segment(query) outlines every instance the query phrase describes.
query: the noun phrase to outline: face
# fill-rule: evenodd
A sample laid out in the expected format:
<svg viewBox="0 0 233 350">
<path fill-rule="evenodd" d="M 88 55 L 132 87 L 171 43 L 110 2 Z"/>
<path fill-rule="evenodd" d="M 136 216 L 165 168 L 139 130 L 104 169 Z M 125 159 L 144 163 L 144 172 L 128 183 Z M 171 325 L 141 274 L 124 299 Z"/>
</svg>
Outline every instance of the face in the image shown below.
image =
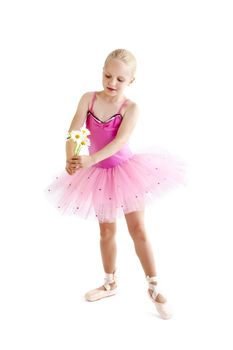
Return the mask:
<svg viewBox="0 0 233 350">
<path fill-rule="evenodd" d="M 120 60 L 116 59 L 112 59 L 104 66 L 103 71 L 103 85 L 105 93 L 111 96 L 122 94 L 124 89 L 134 80 L 130 69 L 129 66 Z"/>
</svg>

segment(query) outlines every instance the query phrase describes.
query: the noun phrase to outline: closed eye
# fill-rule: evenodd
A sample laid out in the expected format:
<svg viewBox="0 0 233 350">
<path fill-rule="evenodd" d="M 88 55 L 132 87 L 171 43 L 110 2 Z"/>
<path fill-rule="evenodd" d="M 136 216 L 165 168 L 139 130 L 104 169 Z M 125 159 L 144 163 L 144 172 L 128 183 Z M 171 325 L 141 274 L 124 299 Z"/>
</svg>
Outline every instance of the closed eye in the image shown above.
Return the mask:
<svg viewBox="0 0 233 350">
<path fill-rule="evenodd" d="M 119 83 L 120 82 L 124 82 L 125 81 L 118 78 Z M 111 76 L 107 75 L 104 76 L 109 79 Z"/>
</svg>

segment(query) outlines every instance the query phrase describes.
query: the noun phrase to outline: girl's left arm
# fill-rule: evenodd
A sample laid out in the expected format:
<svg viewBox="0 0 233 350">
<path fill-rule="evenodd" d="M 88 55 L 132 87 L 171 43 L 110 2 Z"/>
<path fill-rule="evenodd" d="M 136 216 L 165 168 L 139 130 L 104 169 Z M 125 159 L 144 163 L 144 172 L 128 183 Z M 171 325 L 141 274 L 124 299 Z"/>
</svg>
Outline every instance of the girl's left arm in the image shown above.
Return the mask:
<svg viewBox="0 0 233 350">
<path fill-rule="evenodd" d="M 95 164 L 109 157 L 117 152 L 122 148 L 125 143 L 127 143 L 133 130 L 135 127 L 140 113 L 138 105 L 136 103 L 132 103 L 125 113 L 123 120 L 119 128 L 116 136 L 113 140 L 100 150 L 98 152 L 94 153 L 91 155 L 93 164 Z"/>
</svg>

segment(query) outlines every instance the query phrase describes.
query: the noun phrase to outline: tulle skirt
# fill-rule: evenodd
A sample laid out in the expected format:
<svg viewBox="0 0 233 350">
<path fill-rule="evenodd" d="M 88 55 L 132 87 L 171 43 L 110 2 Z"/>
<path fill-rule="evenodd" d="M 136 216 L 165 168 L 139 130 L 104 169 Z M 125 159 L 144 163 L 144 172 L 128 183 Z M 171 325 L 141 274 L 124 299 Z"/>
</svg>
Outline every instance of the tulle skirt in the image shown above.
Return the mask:
<svg viewBox="0 0 233 350">
<path fill-rule="evenodd" d="M 109 168 L 101 168 L 95 165 L 87 168 L 79 168 L 73 175 L 69 175 L 65 170 L 54 176 L 50 184 L 44 191 L 45 195 L 53 205 L 61 214 L 72 215 L 85 219 L 97 220 L 102 223 L 105 222 L 112 223 L 125 214 L 136 211 L 145 209 L 145 206 L 152 203 L 154 199 L 165 193 L 169 190 L 186 184 L 186 169 L 187 163 L 177 156 L 164 152 L 162 153 L 136 153 L 116 166 Z"/>
</svg>

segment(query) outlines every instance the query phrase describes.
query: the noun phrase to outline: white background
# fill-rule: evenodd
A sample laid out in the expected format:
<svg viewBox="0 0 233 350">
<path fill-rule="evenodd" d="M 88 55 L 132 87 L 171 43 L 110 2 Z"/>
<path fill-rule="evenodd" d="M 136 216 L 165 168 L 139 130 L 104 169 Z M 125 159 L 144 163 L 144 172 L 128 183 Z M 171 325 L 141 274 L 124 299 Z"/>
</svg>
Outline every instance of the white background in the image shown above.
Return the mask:
<svg viewBox="0 0 233 350">
<path fill-rule="evenodd" d="M 232 211 L 232 88 L 232 13 L 230 1 L 104 1 L 22 1 L 2 1 L 0 7 L 1 65 L 1 179 L 0 306 L 1 335 L 0 340 L 1 349 L 95 349 L 128 347 L 166 349 L 198 349 L 211 348 L 232 349 L 230 330 L 232 314 Z M 189 165 L 187 186 L 173 191 L 159 200 L 146 211 L 146 227 L 155 253 L 157 272 L 165 295 L 173 306 L 174 317 L 167 321 L 157 318 L 154 304 L 147 297 L 147 284 L 123 218 L 119 220 L 117 237 L 118 251 L 117 262 L 120 292 L 117 296 L 92 303 L 85 302 L 83 296 L 88 290 L 101 285 L 104 277 L 99 248 L 99 230 L 98 223 L 61 216 L 42 195 L 54 174 L 65 167 L 65 136 L 77 107 L 79 99 L 85 91 L 102 90 L 102 68 L 106 55 L 116 48 L 125 48 L 133 52 L 139 62 L 135 81 L 125 94 L 140 105 L 141 116 L 132 138 L 132 149 L 139 150 L 146 145 L 162 147 L 182 157 Z M 144 143 L 140 137 L 141 132 L 147 135 Z"/>
</svg>

